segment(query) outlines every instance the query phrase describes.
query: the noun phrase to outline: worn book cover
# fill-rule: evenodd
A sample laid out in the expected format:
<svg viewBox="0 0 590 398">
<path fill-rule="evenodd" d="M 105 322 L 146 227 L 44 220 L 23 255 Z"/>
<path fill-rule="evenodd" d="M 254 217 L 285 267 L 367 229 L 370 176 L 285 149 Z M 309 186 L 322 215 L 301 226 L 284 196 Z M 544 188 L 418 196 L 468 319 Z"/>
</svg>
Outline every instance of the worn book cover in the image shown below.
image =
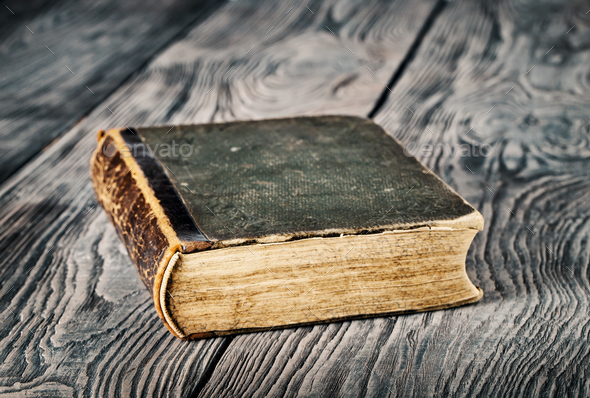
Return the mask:
<svg viewBox="0 0 590 398">
<path fill-rule="evenodd" d="M 405 156 L 402 146 L 371 120 L 342 116 L 319 116 L 212 124 L 113 129 L 99 132 L 97 148 L 91 159 L 91 175 L 98 200 L 114 224 L 155 303 L 155 307 L 167 328 L 179 338 L 198 338 L 342 320 L 445 308 L 477 301 L 483 293 L 469 281 L 465 269 L 465 257 L 473 237 L 483 226 L 483 217 L 461 197 L 413 157 Z"/>
</svg>

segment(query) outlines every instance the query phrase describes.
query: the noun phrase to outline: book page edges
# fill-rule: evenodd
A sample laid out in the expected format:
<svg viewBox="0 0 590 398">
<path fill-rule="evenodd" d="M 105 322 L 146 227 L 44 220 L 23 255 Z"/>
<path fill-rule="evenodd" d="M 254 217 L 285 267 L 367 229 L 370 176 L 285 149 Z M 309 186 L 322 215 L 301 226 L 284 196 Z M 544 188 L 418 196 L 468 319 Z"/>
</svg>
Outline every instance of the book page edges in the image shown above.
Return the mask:
<svg viewBox="0 0 590 398">
<path fill-rule="evenodd" d="M 392 307 L 390 311 L 381 311 L 377 313 L 355 314 L 333 317 L 311 322 L 296 322 L 284 325 L 267 325 L 253 328 L 221 329 L 215 329 L 200 331 L 194 334 L 179 318 L 178 322 L 188 339 L 213 337 L 266 330 L 270 327 L 278 329 L 355 319 L 378 317 L 405 314 L 449 308 L 477 302 L 483 297 L 483 291 L 468 278 L 465 268 L 465 257 L 467 253 L 467 249 L 476 233 L 473 228 L 467 229 L 452 229 L 456 232 L 464 231 L 473 237 L 465 241 L 464 251 L 460 250 L 462 259 L 461 283 L 470 286 L 471 293 L 452 301 L 441 303 L 431 302 L 422 308 L 402 309 L 396 309 Z M 410 230 L 386 231 L 378 234 L 368 235 L 352 235 L 340 237 L 316 237 L 295 241 L 252 245 L 252 250 L 258 255 L 263 247 L 282 247 L 284 251 L 289 251 L 287 247 L 293 245 L 300 246 L 303 242 L 320 241 L 326 241 L 344 242 L 351 239 L 355 242 L 343 243 L 345 247 L 359 247 L 360 239 L 376 239 L 380 236 L 386 236 L 403 235 L 407 237 L 429 231 L 429 227 Z M 179 260 L 173 266 L 180 266 L 193 264 L 193 260 L 189 260 L 189 256 L 194 256 L 194 263 L 203 263 L 204 259 L 199 259 L 195 256 L 206 255 L 210 257 L 214 254 L 209 251 L 200 254 L 196 253 L 181 254 Z M 173 280 L 175 274 L 171 272 L 171 290 L 174 295 L 167 300 L 182 300 L 175 289 Z M 220 251 L 224 253 L 228 250 L 242 250 L 244 256 L 248 248 L 243 246 L 239 247 L 233 246 Z M 243 257 L 235 252 L 220 257 Z M 172 306 L 169 314 L 176 319 L 177 314 Z M 448 229 L 440 229 L 441 232 L 452 231 Z M 334 268 L 327 264 L 326 268 L 330 267 L 330 271 Z M 259 267 L 264 268 L 264 263 Z"/>
<path fill-rule="evenodd" d="M 187 337 L 180 329 L 170 314 L 167 307 L 166 302 L 167 285 L 173 270 L 180 257 L 180 252 L 177 251 L 171 258 L 168 263 L 164 271 L 162 279 L 161 287 L 159 292 L 159 296 L 160 306 L 165 322 L 166 326 L 172 331 L 175 336 L 183 339 Z"/>
</svg>

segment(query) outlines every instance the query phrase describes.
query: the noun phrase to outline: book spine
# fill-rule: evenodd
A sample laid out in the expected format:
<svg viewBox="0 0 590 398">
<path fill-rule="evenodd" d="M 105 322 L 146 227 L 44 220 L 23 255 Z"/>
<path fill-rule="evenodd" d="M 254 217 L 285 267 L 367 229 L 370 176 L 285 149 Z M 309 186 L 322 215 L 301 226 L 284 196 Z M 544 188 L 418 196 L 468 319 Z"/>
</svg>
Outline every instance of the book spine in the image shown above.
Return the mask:
<svg viewBox="0 0 590 398">
<path fill-rule="evenodd" d="M 90 167 L 92 180 L 98 202 L 103 207 L 127 249 L 130 257 L 137 268 L 141 279 L 152 296 L 158 314 L 170 331 L 178 337 L 183 337 L 169 316 L 166 308 L 162 280 L 176 253 L 186 251 L 186 244 L 179 238 L 171 221 L 144 172 L 146 168 L 145 160 L 135 158 L 130 150 L 122 129 L 112 129 L 106 132 L 98 131 L 98 145 L 91 158 Z M 209 242 L 202 242 L 200 249 L 205 248 Z M 149 165 L 153 168 L 159 166 Z M 152 157 L 151 162 L 156 162 Z"/>
</svg>

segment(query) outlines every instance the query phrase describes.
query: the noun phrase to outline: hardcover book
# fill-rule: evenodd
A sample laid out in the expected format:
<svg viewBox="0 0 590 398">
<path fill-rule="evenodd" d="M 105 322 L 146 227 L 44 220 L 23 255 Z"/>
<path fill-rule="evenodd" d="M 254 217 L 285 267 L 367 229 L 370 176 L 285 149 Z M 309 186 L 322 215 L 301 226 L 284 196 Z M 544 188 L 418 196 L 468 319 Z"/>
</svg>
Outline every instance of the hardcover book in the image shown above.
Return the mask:
<svg viewBox="0 0 590 398">
<path fill-rule="evenodd" d="M 168 329 L 178 338 L 201 338 L 337 321 L 448 308 L 478 301 L 484 293 L 470 282 L 465 269 L 466 253 L 476 233 L 483 228 L 483 217 L 460 196 L 413 157 L 405 156 L 402 146 L 371 120 L 342 116 L 319 116 L 213 124 L 112 129 L 98 132 L 98 146 L 91 159 L 91 174 L 97 198 L 118 232 L 153 299 L 157 312 Z"/>
</svg>

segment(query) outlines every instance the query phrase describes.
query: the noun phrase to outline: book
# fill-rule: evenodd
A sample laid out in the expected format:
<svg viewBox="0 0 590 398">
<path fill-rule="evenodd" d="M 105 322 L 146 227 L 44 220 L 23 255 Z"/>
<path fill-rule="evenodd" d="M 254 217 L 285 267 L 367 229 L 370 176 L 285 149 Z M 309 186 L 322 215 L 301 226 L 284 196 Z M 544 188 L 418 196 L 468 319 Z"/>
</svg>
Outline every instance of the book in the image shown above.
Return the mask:
<svg viewBox="0 0 590 398">
<path fill-rule="evenodd" d="M 402 146 L 373 121 L 347 116 L 316 116 L 213 124 L 110 129 L 98 132 L 98 145 L 91 159 L 91 175 L 98 202 L 102 205 L 119 234 L 153 299 L 157 313 L 171 333 L 182 339 L 202 338 L 346 320 L 440 309 L 471 303 L 481 299 L 483 291 L 471 283 L 465 269 L 466 254 L 476 233 L 483 228 L 483 216 L 416 159 L 405 154 Z"/>
</svg>

